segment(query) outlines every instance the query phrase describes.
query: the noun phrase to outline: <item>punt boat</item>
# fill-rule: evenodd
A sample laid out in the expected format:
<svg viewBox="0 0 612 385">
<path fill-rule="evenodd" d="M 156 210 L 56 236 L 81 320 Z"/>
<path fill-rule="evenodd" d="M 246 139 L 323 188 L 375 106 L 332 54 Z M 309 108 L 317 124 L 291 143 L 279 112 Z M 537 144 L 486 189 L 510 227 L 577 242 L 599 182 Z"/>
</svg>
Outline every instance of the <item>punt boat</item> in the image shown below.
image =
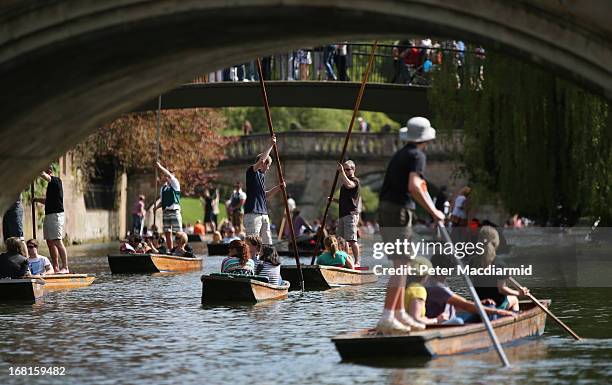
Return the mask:
<svg viewBox="0 0 612 385">
<path fill-rule="evenodd" d="M 79 288 L 88 286 L 92 284 L 95 279 L 95 275 L 89 274 L 48 274 L 41 277 L 45 282 L 44 289 L 48 291 L 54 290 L 69 289 Z"/>
<path fill-rule="evenodd" d="M 198 234 L 188 234 L 188 241 L 189 243 L 198 242 L 203 242 L 203 236 Z"/>
<path fill-rule="evenodd" d="M 202 294 L 202 304 L 235 302 L 248 303 L 253 303 L 275 299 L 282 299 L 287 298 L 290 285 L 289 281 L 284 281 L 282 285 L 275 285 L 268 283 L 268 278 L 260 276 L 248 276 L 235 274 L 219 273 L 213 273 L 209 275 L 202 275 L 201 280 L 203 285 Z"/>
<path fill-rule="evenodd" d="M 302 274 L 303 274 L 305 290 L 326 290 L 334 287 L 350 285 L 360 285 L 377 282 L 378 278 L 372 271 L 368 270 L 349 269 L 341 267 L 317 265 L 301 265 Z M 289 281 L 293 290 L 300 290 L 300 282 L 298 270 L 296 265 L 281 265 L 281 275 L 283 279 Z"/>
<path fill-rule="evenodd" d="M 0 279 L 0 302 L 17 302 L 34 303 L 43 296 L 45 282 L 39 279 L 26 279 Z"/>
<path fill-rule="evenodd" d="M 376 333 L 375 329 L 366 329 L 359 331 L 342 334 L 331 339 L 343 360 L 348 361 L 369 358 L 391 357 L 395 358 L 418 357 L 430 357 L 443 356 L 488 350 L 493 347 L 484 323 L 480 323 L 452 326 L 428 326 L 425 331 L 412 332 L 408 334 L 383 336 Z M 502 344 L 515 343 L 527 338 L 541 336 L 544 332 L 546 317 L 546 313 L 532 302 L 521 301 L 520 305 L 522 310 L 517 317 L 503 317 L 491 322 L 497 336 Z M 550 306 L 550 300 L 540 300 L 546 307 Z"/>
<path fill-rule="evenodd" d="M 197 271 L 202 269 L 203 261 L 202 257 L 196 257 L 192 258 L 158 254 L 121 254 L 117 255 L 108 255 L 108 261 L 112 273 L 146 273 L 169 272 L 180 272 Z"/>
</svg>

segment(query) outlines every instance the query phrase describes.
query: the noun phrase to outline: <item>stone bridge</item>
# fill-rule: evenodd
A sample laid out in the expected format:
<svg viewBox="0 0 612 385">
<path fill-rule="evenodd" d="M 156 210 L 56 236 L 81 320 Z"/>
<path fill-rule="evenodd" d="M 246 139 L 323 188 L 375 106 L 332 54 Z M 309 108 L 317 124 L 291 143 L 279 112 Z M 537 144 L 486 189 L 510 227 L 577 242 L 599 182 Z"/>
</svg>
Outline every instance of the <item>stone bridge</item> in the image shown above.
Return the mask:
<svg viewBox="0 0 612 385">
<path fill-rule="evenodd" d="M 288 191 L 293 196 L 306 218 L 313 218 L 323 213 L 325 199 L 331 188 L 336 168 L 336 163 L 341 154 L 345 137 L 345 132 L 309 131 L 277 132 L 277 142 Z M 393 154 L 404 145 L 397 133 L 352 133 L 347 152 L 347 157 L 355 161 L 357 175 L 364 185 L 376 192 L 380 189 L 387 163 Z M 439 134 L 438 139 L 428 145 L 427 181 L 433 186 L 448 185 L 452 190 L 466 182 L 456 175 L 460 165 L 455 159 L 456 154 L 461 150 L 461 132 Z M 226 149 L 227 160 L 222 161 L 218 169 L 218 183 L 230 185 L 237 181 L 244 181 L 246 169 L 269 143 L 269 134 L 256 134 L 242 137 Z M 280 201 L 277 196 L 271 203 L 275 223 L 280 217 Z M 278 180 L 274 167 L 270 172 L 267 183 L 268 188 L 274 186 Z"/>
</svg>

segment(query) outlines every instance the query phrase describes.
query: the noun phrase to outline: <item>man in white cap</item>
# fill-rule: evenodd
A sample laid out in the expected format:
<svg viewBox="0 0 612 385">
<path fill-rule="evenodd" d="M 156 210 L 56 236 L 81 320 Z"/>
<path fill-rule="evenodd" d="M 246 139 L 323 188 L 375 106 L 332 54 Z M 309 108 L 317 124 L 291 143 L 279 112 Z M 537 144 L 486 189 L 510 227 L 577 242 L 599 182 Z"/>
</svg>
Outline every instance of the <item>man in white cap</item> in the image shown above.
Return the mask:
<svg viewBox="0 0 612 385">
<path fill-rule="evenodd" d="M 416 202 L 428 211 L 435 220 L 439 221 L 444 219 L 444 214 L 437 210 L 429 198 L 424 178 L 426 162 L 425 150 L 429 142 L 435 139 L 436 133 L 429 120 L 423 117 L 413 117 L 407 121 L 407 126 L 401 129 L 402 136 L 408 143 L 394 154 L 388 165 L 380 194 L 379 219 L 381 234 L 384 242 L 390 242 L 395 243 L 397 239 L 402 243 L 412 237 L 412 220 Z M 423 330 L 426 326 L 416 321 L 405 312 L 404 301 L 406 275 L 390 276 L 387 288 L 383 314 L 377 325 L 378 331 L 384 334 L 410 332 L 411 328 L 415 330 Z M 411 259 L 410 255 L 393 253 L 387 257 L 392 260 L 395 267 L 407 265 Z"/>
</svg>

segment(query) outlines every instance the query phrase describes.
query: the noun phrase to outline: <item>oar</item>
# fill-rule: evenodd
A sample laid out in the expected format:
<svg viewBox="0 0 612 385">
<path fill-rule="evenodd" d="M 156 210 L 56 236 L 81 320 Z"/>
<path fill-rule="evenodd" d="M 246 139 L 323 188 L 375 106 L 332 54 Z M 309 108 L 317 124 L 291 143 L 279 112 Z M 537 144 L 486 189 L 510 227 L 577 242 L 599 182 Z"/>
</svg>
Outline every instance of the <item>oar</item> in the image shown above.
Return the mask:
<svg viewBox="0 0 612 385">
<path fill-rule="evenodd" d="M 484 323 L 490 338 L 495 348 L 502 363 L 506 367 L 510 367 L 510 364 L 493 328 L 491 323 L 486 313 L 474 286 L 469 276 L 464 271 L 463 276 L 480 316 Z M 445 242 L 452 246 L 453 255 L 456 265 L 463 266 L 461 259 L 456 257 L 454 250 L 454 245 L 444 225 L 443 221 L 437 222 Z M 433 207 L 434 205 L 433 201 L 426 189 L 426 185 L 424 185 L 423 189 L 425 197 Z"/>
<path fill-rule="evenodd" d="M 289 222 L 290 233 L 293 246 L 297 269 L 300 281 L 300 287 L 303 292 L 304 288 L 304 282 L 297 246 L 296 238 L 288 203 L 288 198 L 284 181 L 280 159 L 276 143 L 274 143 L 273 147 L 277 171 L 280 184 L 283 196 L 286 217 Z M 260 58 L 257 58 L 257 67 L 266 117 L 271 138 L 275 136 L 275 134 L 272 122 L 268 99 L 261 63 Z"/>
<path fill-rule="evenodd" d="M 31 207 L 32 227 L 32 238 L 35 239 L 37 238 L 36 212 L 35 199 L 35 195 L 34 197 L 35 192 L 34 187 L 34 182 L 32 182 L 30 187 L 31 197 Z"/>
<path fill-rule="evenodd" d="M 156 162 L 159 162 L 160 154 L 160 132 L 161 108 L 162 98 L 161 93 L 158 97 L 158 106 L 156 115 Z M 156 226 L 156 204 L 155 204 L 158 191 L 158 168 L 159 167 L 155 166 L 155 190 L 153 210 L 153 226 L 157 227 Z"/>
<path fill-rule="evenodd" d="M 558 318 L 549 310 L 547 306 L 543 305 L 537 298 L 528 292 L 527 297 L 545 312 L 549 316 L 560 326 L 571 335 L 574 339 L 579 340 L 583 339 L 580 337 L 571 329 L 563 322 Z M 518 282 L 512 277 L 508 277 L 509 281 L 521 291 L 522 287 L 519 282 Z"/>
<path fill-rule="evenodd" d="M 359 91 L 357 97 L 347 133 L 345 139 L 341 155 L 338 162 L 343 164 L 355 120 L 356 119 L 364 92 L 375 57 L 375 52 L 377 48 L 377 41 L 375 41 L 372 47 L 372 49 L 366 69 L 364 73 Z M 311 261 L 311 265 L 314 264 L 319 251 L 319 245 L 321 245 L 329 209 L 331 203 L 331 199 L 334 195 L 339 176 L 339 172 L 337 169 L 335 175 L 332 185 L 330 194 L 329 194 L 321 224 L 317 236 L 317 240 L 314 247 L 313 256 Z"/>
</svg>

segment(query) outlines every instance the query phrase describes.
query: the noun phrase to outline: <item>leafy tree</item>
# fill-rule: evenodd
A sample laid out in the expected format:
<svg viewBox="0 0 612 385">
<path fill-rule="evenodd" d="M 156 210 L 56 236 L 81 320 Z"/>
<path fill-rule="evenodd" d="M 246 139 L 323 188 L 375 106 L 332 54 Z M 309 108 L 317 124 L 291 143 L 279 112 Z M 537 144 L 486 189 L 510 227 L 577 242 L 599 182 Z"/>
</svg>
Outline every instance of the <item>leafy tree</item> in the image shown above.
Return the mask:
<svg viewBox="0 0 612 385">
<path fill-rule="evenodd" d="M 216 110 L 206 109 L 162 110 L 160 120 L 160 162 L 175 173 L 181 182 L 183 191 L 187 194 L 192 193 L 196 186 L 204 183 L 215 175 L 210 174 L 224 157 L 224 147 L 236 139 L 219 134 L 227 123 L 225 117 Z M 154 171 L 157 143 L 157 119 L 155 111 L 135 114 L 127 114 L 104 126 L 76 147 L 75 158 L 78 162 L 77 166 L 84 170 L 85 177 L 95 175 L 95 167 L 97 159 L 112 159 L 118 168 L 130 172 Z"/>
</svg>

